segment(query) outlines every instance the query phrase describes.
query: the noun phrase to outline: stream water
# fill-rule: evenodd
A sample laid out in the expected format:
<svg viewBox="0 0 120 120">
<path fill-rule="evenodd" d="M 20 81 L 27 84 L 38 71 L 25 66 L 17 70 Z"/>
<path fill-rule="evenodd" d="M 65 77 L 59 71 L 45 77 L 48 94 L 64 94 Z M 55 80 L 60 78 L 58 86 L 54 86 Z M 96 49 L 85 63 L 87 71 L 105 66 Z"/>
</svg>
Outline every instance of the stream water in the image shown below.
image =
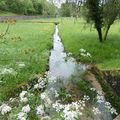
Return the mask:
<svg viewBox="0 0 120 120">
<path fill-rule="evenodd" d="M 61 39 L 59 35 L 59 32 L 58 27 L 56 24 L 55 31 L 53 38 L 53 49 L 51 50 L 51 54 L 49 60 L 49 71 L 48 78 L 49 76 L 48 86 L 46 90 L 49 91 L 50 94 L 49 95 L 50 99 L 55 102 L 55 99 L 54 94 L 51 90 L 51 88 L 53 88 L 57 90 L 59 90 L 61 86 L 60 85 L 59 79 L 60 81 L 62 80 L 63 85 L 67 87 L 67 85 L 68 85 L 70 81 L 69 81 L 72 75 L 77 75 L 75 76 L 80 77 L 80 75 L 84 73 L 88 67 L 87 65 L 81 64 L 80 63 L 78 64 L 75 59 L 71 57 L 67 57 L 67 55 L 64 51 L 64 47 L 61 41 Z M 101 114 L 97 116 L 94 116 L 93 120 L 112 120 L 111 114 L 110 113 L 105 111 L 105 99 L 104 102 L 98 105 L 99 104 L 92 105 L 99 108 L 101 112 Z M 56 80 L 58 81 L 55 81 Z"/>
</svg>

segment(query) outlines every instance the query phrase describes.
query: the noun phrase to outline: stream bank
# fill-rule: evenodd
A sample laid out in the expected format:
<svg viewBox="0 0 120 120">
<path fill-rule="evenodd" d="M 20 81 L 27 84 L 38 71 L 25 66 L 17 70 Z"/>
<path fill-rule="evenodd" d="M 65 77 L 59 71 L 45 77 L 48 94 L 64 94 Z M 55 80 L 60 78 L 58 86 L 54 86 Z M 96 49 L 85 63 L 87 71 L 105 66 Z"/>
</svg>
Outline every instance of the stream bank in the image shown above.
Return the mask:
<svg viewBox="0 0 120 120">
<path fill-rule="evenodd" d="M 103 91 L 104 91 L 104 95 L 106 99 L 107 100 L 115 107 L 119 114 L 120 114 L 120 91 L 119 93 L 120 87 L 120 73 L 119 69 L 118 71 L 114 70 L 116 71 L 112 70 L 102 71 L 97 68 L 98 67 L 92 66 L 89 70 L 89 72 L 93 74 L 94 75 L 96 80 L 100 83 L 101 86 Z"/>
</svg>

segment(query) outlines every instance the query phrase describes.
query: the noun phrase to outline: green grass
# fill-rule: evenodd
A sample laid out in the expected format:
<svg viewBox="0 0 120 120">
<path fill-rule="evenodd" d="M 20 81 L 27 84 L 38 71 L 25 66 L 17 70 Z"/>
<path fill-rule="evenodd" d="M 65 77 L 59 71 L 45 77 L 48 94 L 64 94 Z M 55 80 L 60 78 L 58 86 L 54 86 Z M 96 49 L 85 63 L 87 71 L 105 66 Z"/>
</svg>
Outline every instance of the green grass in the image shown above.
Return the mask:
<svg viewBox="0 0 120 120">
<path fill-rule="evenodd" d="M 65 18 L 67 19 L 63 19 L 62 22 L 59 27 L 60 28 L 60 32 L 64 46 L 66 51 L 69 52 L 73 53 L 74 56 L 78 59 L 80 59 L 80 61 L 84 62 L 88 61 L 96 64 L 101 70 L 106 69 L 119 69 L 120 67 L 120 23 L 116 22 L 114 24 L 111 28 L 109 33 L 107 41 L 101 44 L 98 40 L 98 36 L 96 31 L 93 27 L 90 31 L 91 25 L 86 24 L 85 26 L 85 21 L 80 19 L 75 22 L 77 23 L 74 23 L 74 20 L 69 18 L 70 19 Z M 81 58 L 80 55 L 79 49 L 81 49 L 82 48 L 86 50 L 91 53 L 92 57 L 92 58 L 88 60 L 84 58 Z"/>
<path fill-rule="evenodd" d="M 52 36 L 54 29 L 54 25 L 52 24 L 26 23 L 22 22 L 18 22 L 14 25 L 10 25 L 9 33 L 2 39 L 0 39 L 0 68 L 6 67 L 8 68 L 12 68 L 18 73 L 15 75 L 0 75 L 0 81 L 4 81 L 1 83 L 0 84 L 0 101 L 7 99 L 16 89 L 19 86 L 24 83 L 26 83 L 30 80 L 29 78 L 34 76 L 36 74 L 45 72 L 48 64 L 49 52 L 52 46 Z M 4 32 L 7 26 L 8 25 L 4 23 L 0 23 L 0 33 Z M 18 68 L 17 62 L 21 62 L 25 63 L 25 67 L 21 69 Z"/>
<path fill-rule="evenodd" d="M 13 16 L 17 15 L 17 14 L 9 12 L 1 11 L 0 12 L 0 16 Z"/>
</svg>

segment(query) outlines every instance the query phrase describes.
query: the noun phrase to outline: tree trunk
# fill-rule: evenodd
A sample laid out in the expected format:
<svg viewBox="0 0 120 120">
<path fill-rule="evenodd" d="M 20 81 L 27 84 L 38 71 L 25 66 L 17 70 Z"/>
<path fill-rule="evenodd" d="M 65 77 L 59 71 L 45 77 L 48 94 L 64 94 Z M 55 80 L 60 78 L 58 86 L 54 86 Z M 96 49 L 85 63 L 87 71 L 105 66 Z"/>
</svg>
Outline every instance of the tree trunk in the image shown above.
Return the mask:
<svg viewBox="0 0 120 120">
<path fill-rule="evenodd" d="M 108 25 L 105 29 L 104 33 L 103 34 L 103 40 L 105 41 L 107 38 L 108 33 L 110 28 L 110 25 Z"/>
<path fill-rule="evenodd" d="M 102 42 L 103 42 L 102 33 L 102 32 L 101 28 L 97 28 L 98 35 L 99 37 L 99 41 Z"/>
</svg>

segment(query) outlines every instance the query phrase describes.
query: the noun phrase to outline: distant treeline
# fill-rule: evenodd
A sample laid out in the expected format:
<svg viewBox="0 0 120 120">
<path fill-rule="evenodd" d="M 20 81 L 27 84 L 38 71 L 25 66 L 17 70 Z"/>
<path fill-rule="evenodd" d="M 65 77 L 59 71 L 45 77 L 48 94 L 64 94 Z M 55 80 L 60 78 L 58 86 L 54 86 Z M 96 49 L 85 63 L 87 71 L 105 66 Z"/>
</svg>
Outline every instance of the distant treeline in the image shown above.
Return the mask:
<svg viewBox="0 0 120 120">
<path fill-rule="evenodd" d="M 53 3 L 50 3 L 45 0 L 0 0 L 0 10 L 5 11 L 7 11 L 19 14 L 28 15 L 38 15 L 36 14 L 40 15 L 44 15 L 55 16 L 56 14 L 56 9 L 57 9 L 54 5 Z"/>
</svg>

